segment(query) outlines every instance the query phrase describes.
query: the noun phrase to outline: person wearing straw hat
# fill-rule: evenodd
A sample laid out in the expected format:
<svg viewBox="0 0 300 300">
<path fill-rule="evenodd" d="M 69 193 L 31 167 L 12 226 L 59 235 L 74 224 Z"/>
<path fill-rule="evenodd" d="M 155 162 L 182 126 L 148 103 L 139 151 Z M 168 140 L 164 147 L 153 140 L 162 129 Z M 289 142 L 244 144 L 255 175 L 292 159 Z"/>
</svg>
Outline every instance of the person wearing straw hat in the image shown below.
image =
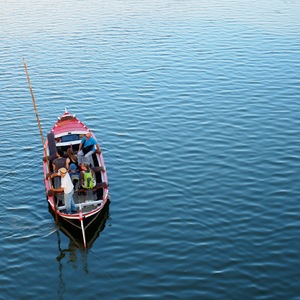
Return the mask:
<svg viewBox="0 0 300 300">
<path fill-rule="evenodd" d="M 61 176 L 61 188 L 57 189 L 54 190 L 59 191 L 63 191 L 64 193 L 64 203 L 66 208 L 66 212 L 67 214 L 71 214 L 73 212 L 77 212 L 77 207 L 76 209 L 75 203 L 73 198 L 74 190 L 74 186 L 71 179 L 69 174 L 66 168 L 61 168 L 57 171 L 59 171 L 59 175 Z"/>
</svg>

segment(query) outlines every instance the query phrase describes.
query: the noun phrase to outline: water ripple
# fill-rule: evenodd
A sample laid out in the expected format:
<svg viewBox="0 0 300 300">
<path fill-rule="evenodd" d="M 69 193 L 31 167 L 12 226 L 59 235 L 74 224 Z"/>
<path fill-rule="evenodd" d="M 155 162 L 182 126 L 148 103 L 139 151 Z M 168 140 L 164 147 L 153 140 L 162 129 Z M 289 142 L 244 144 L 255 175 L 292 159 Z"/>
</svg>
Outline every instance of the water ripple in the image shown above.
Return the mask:
<svg viewBox="0 0 300 300">
<path fill-rule="evenodd" d="M 0 292 L 7 299 L 72 298 L 85 291 L 87 297 L 114 299 L 243 299 L 298 299 L 300 292 L 298 285 L 299 271 L 299 177 L 299 142 L 297 138 L 300 123 L 299 112 L 299 3 L 295 1 L 247 1 L 229 0 L 225 4 L 219 1 L 162 1 L 52 1 L 51 5 L 36 1 L 6 1 L 2 4 L 0 21 L 2 46 L 0 50 L 2 146 L 0 151 L 1 213 L 0 229 L 2 242 Z M 66 108 L 93 129 L 100 141 L 106 162 L 112 200 L 108 224 L 90 250 L 83 251 L 62 235 L 49 212 L 45 197 L 41 164 L 42 144 L 22 63 L 22 55 L 27 62 L 44 135 L 50 130 L 56 117 Z"/>
</svg>

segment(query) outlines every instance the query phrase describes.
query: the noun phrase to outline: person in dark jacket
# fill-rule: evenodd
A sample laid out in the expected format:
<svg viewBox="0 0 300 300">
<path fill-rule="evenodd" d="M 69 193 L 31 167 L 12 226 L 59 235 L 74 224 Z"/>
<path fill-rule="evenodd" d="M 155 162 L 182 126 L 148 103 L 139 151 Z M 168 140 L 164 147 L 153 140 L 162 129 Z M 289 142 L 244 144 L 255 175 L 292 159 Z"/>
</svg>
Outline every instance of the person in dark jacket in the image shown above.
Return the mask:
<svg viewBox="0 0 300 300">
<path fill-rule="evenodd" d="M 57 153 L 57 158 L 53 160 L 53 164 L 52 162 L 53 167 L 53 171 L 56 172 L 61 168 L 66 168 L 66 165 L 67 159 L 63 157 L 64 153 L 62 150 L 58 150 Z"/>
</svg>

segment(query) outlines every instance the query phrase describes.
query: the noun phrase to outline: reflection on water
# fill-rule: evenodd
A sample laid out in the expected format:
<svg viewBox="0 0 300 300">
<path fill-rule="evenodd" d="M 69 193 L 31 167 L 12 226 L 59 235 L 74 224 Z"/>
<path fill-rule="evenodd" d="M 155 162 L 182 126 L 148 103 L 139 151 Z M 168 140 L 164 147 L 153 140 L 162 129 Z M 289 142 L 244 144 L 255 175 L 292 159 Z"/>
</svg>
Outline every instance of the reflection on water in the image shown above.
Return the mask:
<svg viewBox="0 0 300 300">
<path fill-rule="evenodd" d="M 59 299 L 63 299 L 63 295 L 65 291 L 65 283 L 64 283 L 62 274 L 63 266 L 61 262 L 61 260 L 65 257 L 66 253 L 69 250 L 62 250 L 61 247 L 61 242 L 58 230 L 57 232 L 58 246 L 59 254 L 56 258 L 59 264 L 58 283 L 59 281 L 58 289 L 58 293 Z"/>
<path fill-rule="evenodd" d="M 62 226 L 56 232 L 57 236 L 58 250 L 58 254 L 56 258 L 58 265 L 58 299 L 64 299 L 64 294 L 66 289 L 66 285 L 64 281 L 63 271 L 64 263 L 69 265 L 75 270 L 79 270 L 85 273 L 89 273 L 88 264 L 88 256 L 95 240 L 99 237 L 100 233 L 104 230 L 106 222 L 109 216 L 109 205 L 110 203 L 109 200 L 95 221 L 95 224 L 97 228 L 93 233 L 87 236 L 87 248 L 84 247 L 82 242 L 80 238 L 74 235 L 69 231 Z M 64 233 L 69 239 L 69 243 L 67 248 L 62 248 L 61 243 L 60 231 Z"/>
<path fill-rule="evenodd" d="M 83 248 L 78 248 L 78 245 L 74 240 L 70 239 L 69 242 L 68 248 L 64 249 L 61 248 L 61 243 L 60 234 L 58 230 L 57 232 L 58 248 L 59 254 L 56 258 L 58 262 L 58 298 L 63 300 L 63 296 L 65 291 L 66 285 L 63 278 L 63 264 L 62 262 L 64 258 L 66 262 L 71 265 L 73 269 L 77 270 L 79 267 L 79 261 L 83 261 L 83 265 L 82 268 L 85 273 L 88 273 L 88 259 L 87 261 L 88 250 Z"/>
</svg>

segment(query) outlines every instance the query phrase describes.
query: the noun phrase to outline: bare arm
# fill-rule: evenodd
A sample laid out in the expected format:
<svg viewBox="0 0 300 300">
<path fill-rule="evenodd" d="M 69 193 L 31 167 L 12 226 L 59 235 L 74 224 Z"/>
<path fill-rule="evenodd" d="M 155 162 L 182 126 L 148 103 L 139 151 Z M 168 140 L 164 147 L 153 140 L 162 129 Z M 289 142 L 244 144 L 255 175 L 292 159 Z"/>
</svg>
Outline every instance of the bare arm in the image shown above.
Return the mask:
<svg viewBox="0 0 300 300">
<path fill-rule="evenodd" d="M 100 155 L 101 152 L 101 149 L 98 143 L 96 144 L 97 150 L 97 151 Z"/>
<path fill-rule="evenodd" d="M 55 192 L 64 192 L 64 188 L 56 188 L 52 190 Z"/>
<path fill-rule="evenodd" d="M 70 160 L 68 157 L 66 160 L 66 168 L 68 171 L 69 168 Z"/>
</svg>

